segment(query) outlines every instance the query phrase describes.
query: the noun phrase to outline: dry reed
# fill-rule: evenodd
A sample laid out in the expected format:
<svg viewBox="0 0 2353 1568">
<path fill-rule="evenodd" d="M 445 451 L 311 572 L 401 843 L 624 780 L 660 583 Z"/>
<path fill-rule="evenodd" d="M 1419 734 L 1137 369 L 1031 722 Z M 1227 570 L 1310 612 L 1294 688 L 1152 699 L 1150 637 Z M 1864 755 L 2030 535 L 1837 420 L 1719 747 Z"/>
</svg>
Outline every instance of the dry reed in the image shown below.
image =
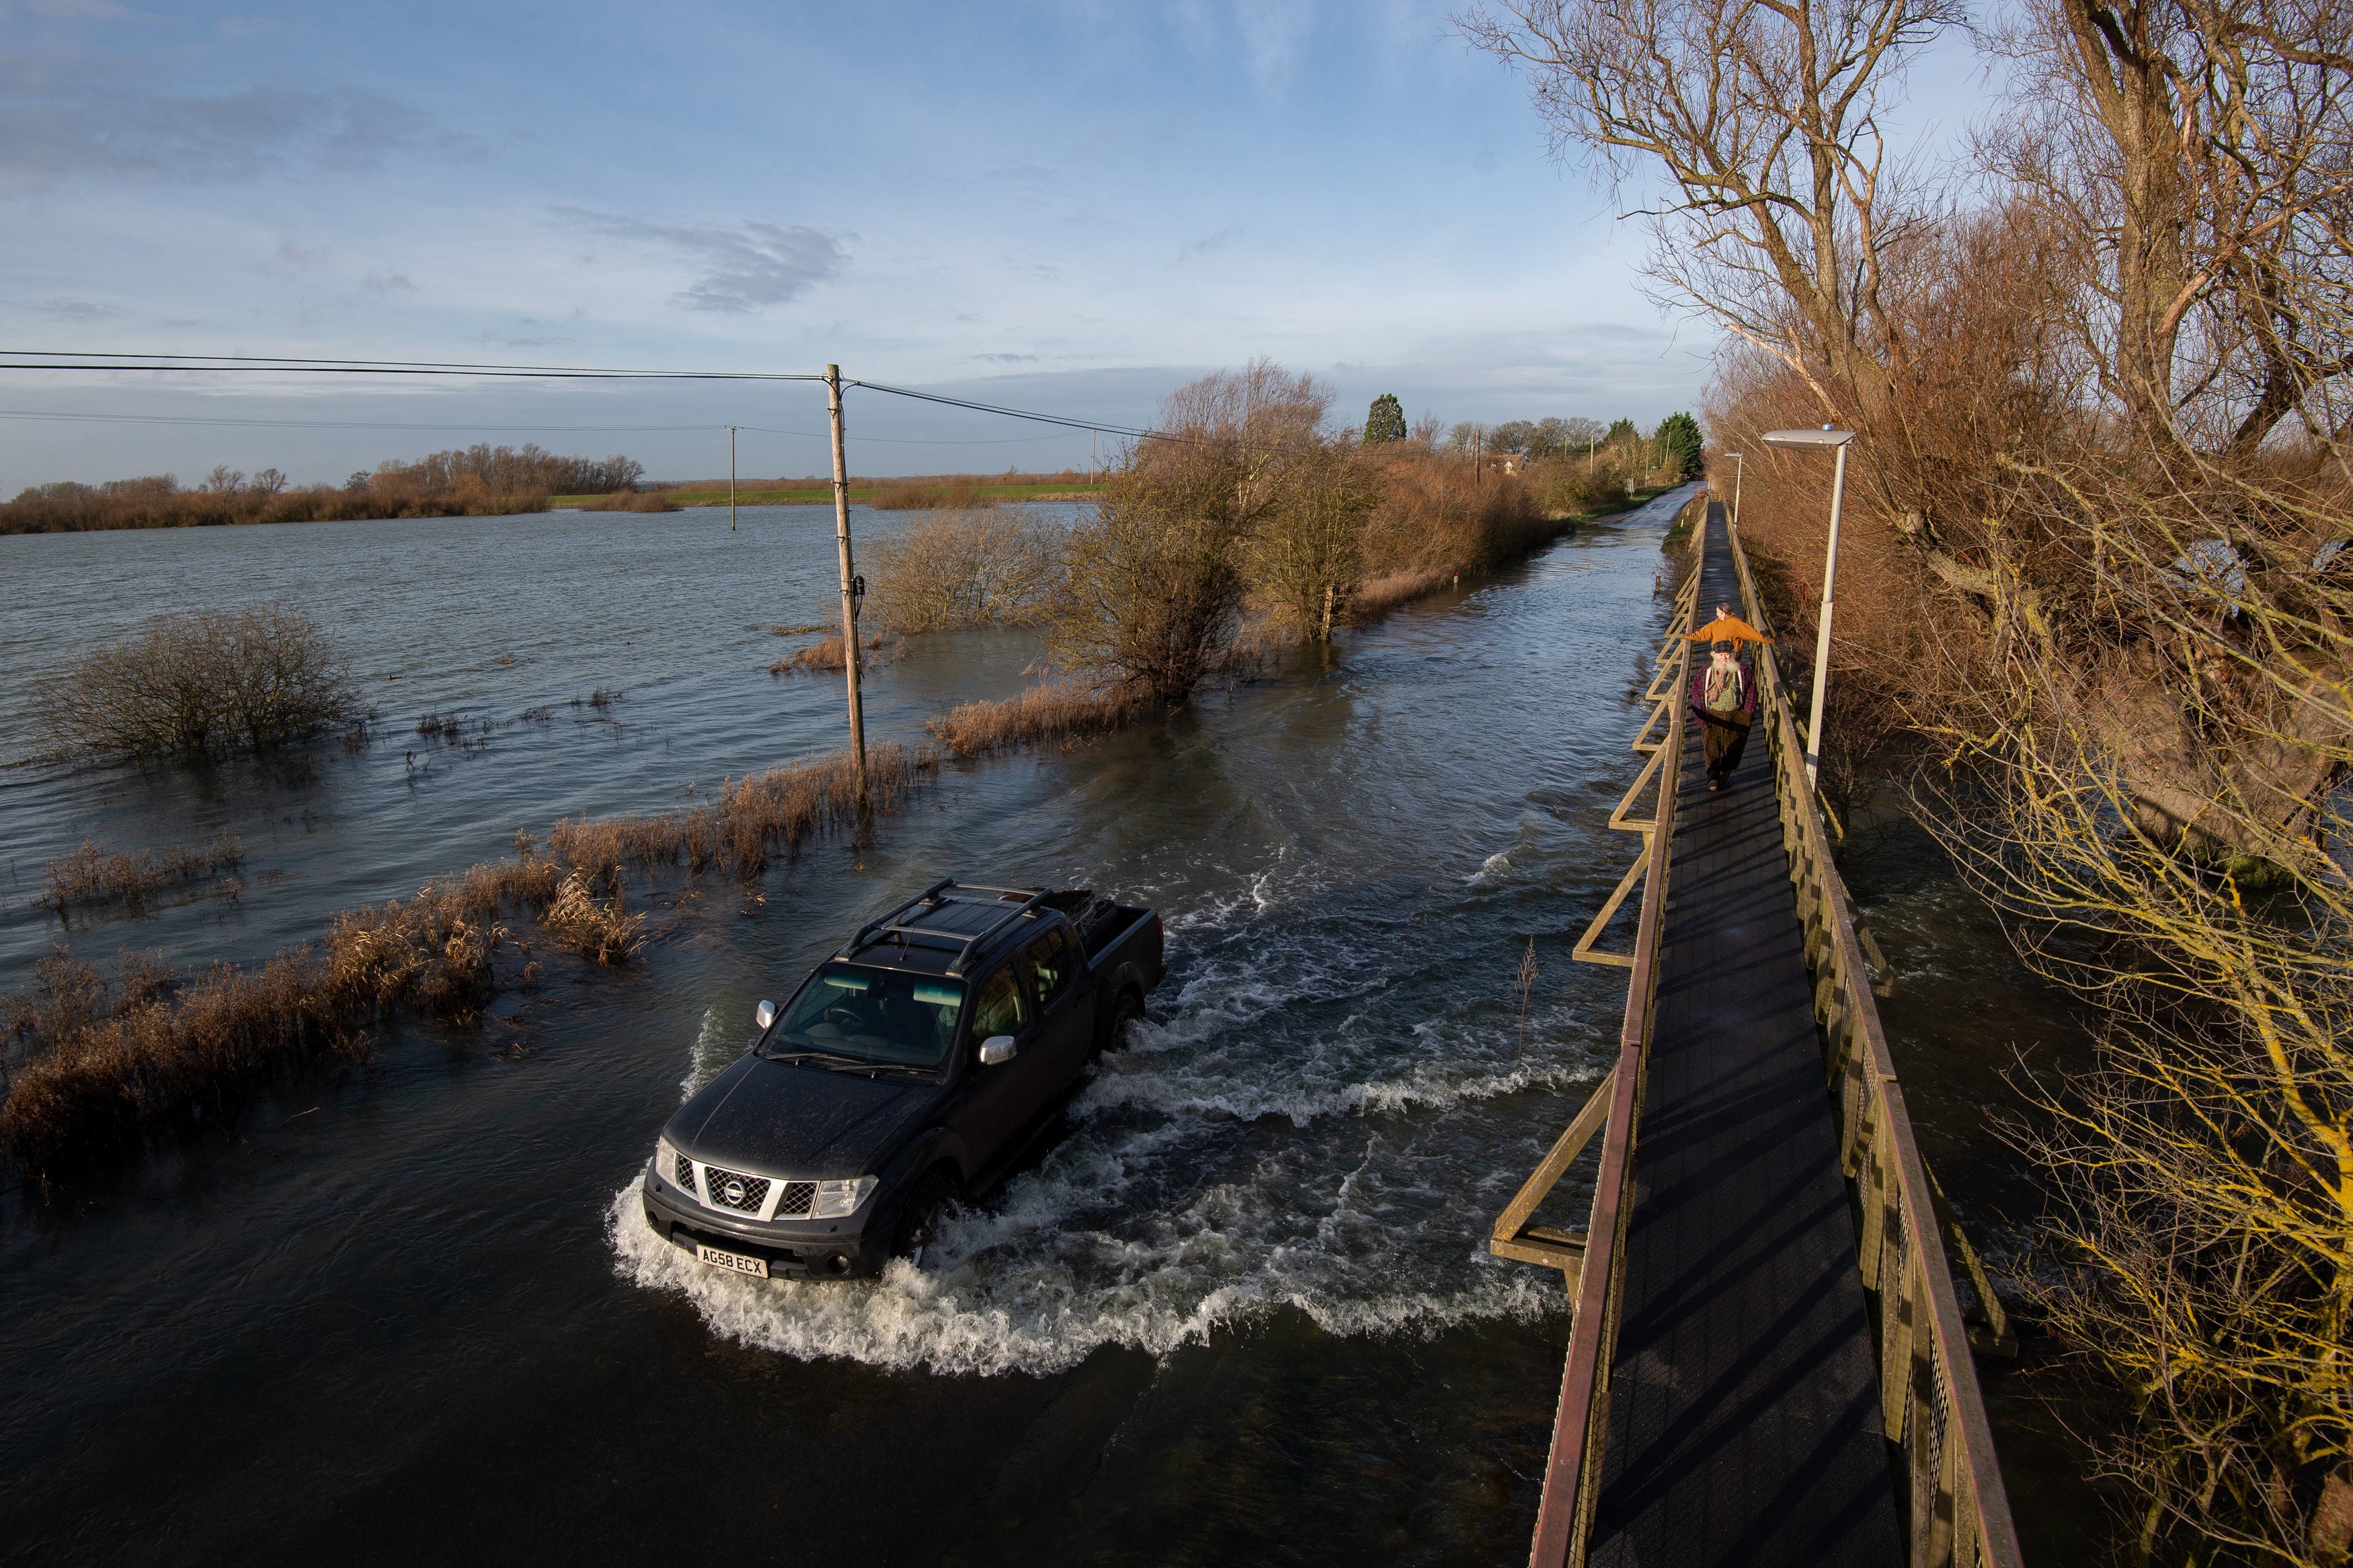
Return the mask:
<svg viewBox="0 0 2353 1568">
<path fill-rule="evenodd" d="M 1069 740 L 1124 727 L 1145 705 L 1140 698 L 1077 679 L 1043 682 L 1005 700 L 966 702 L 927 722 L 927 730 L 957 757 L 973 757 L 1054 740 Z"/>
<path fill-rule="evenodd" d="M 71 907 L 90 908 L 114 903 L 136 912 L 144 909 L 150 900 L 165 888 L 184 886 L 237 870 L 244 862 L 240 841 L 225 831 L 205 845 L 106 854 L 99 844 L 88 840 L 68 855 L 48 862 L 44 869 L 49 889 L 45 901 L 61 916 Z"/>
<path fill-rule="evenodd" d="M 529 910 L 548 937 L 599 965 L 622 964 L 645 944 L 645 916 L 627 911 L 617 876 L 623 864 L 689 863 L 691 868 L 756 876 L 778 847 L 792 853 L 815 834 L 861 820 L 855 770 L 847 753 L 834 753 L 725 784 L 710 808 L 665 816 L 558 823 L 543 856 L 526 834 L 517 836 L 517 857 L 427 883 L 415 897 L 332 916 L 322 942 L 289 951 L 253 969 L 218 963 L 176 982 L 164 967 L 126 953 L 112 981 L 62 949 L 37 964 L 34 986 L 0 999 L 0 1025 L 16 1063 L 0 1111 L 0 1152 L 37 1175 L 142 1135 L 207 1102 L 220 1110 L 241 1082 L 278 1063 L 325 1054 L 364 1056 L 364 1026 L 402 1006 L 447 1024 L 477 1024 L 503 984 L 497 958 L 528 947 L 500 918 L 504 910 Z M 886 742 L 869 748 L 870 810 L 890 810 L 939 764 L 936 751 Z"/>
<path fill-rule="evenodd" d="M 842 670 L 846 668 L 845 640 L 838 633 L 771 663 L 768 672 L 772 677 Z M 883 639 L 876 638 L 866 641 L 864 663 L 875 663 L 888 647 Z"/>
<path fill-rule="evenodd" d="M 625 864 L 645 868 L 684 861 L 691 872 L 725 871 L 744 879 L 760 874 L 778 847 L 791 855 L 817 833 L 855 825 L 861 816 L 854 762 L 846 751 L 723 783 L 710 806 L 660 815 L 560 821 L 550 835 L 550 847 L 564 862 L 589 876 L 616 885 Z M 896 742 L 878 742 L 867 748 L 868 811 L 892 810 L 940 762 L 930 746 L 910 749 Z"/>
<path fill-rule="evenodd" d="M 625 962 L 644 945 L 643 929 L 646 916 L 625 913 L 623 894 L 617 885 L 609 899 L 599 902 L 590 890 L 586 878 L 575 870 L 567 874 L 540 921 L 542 926 L 591 962 L 610 966 Z"/>
<path fill-rule="evenodd" d="M 1446 571 L 1424 570 L 1384 574 L 1359 581 L 1349 601 L 1350 620 L 1359 624 L 1369 622 L 1400 605 L 1443 590 L 1457 582 L 1460 574 Z"/>
</svg>

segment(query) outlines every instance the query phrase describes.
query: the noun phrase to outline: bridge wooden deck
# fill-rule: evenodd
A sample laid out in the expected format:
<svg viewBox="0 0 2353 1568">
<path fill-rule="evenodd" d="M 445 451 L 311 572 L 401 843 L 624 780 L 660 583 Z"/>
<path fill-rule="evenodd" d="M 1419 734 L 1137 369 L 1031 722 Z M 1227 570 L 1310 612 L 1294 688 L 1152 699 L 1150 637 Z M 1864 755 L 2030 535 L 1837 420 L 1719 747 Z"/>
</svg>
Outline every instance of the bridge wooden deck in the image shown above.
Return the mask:
<svg viewBox="0 0 2353 1568">
<path fill-rule="evenodd" d="M 1575 1306 L 1531 1559 L 1535 1568 L 2019 1567 L 2018 1550 L 1951 1269 L 1957 1253 L 1988 1307 L 1988 1344 L 2007 1343 L 1997 1301 L 1920 1159 L 1822 809 L 1806 767 L 1776 648 L 1755 651 L 1762 710 L 1726 792 L 1706 789 L 1703 735 L 1686 725 L 1687 631 L 1725 605 L 1769 634 L 1736 534 L 1715 502 L 1706 507 L 1648 698 L 1655 704 L 1632 749 L 1652 755 L 1609 823 L 1643 835 L 1644 849 L 1575 947 L 1577 959 L 1627 968 L 1630 981 L 1616 1064 L 1493 1226 L 1493 1253 L 1561 1269 Z M 1546 1194 L 1598 1134 L 1591 1216 L 1582 1232 L 1533 1224 Z M 1639 882 L 1642 893 L 1631 952 L 1605 951 L 1599 940 Z"/>
<path fill-rule="evenodd" d="M 1901 1564 L 1904 1552 L 1881 1417 L 1876 1354 L 1815 1021 L 1804 938 L 1781 837 L 1770 751 L 1760 723 L 1725 793 L 1709 793 L 1696 729 L 1681 752 L 1662 942 L 1599 1500 L 1589 1561 L 1613 1568 Z M 1697 618 L 1743 604 L 1720 508 L 1711 506 Z"/>
</svg>

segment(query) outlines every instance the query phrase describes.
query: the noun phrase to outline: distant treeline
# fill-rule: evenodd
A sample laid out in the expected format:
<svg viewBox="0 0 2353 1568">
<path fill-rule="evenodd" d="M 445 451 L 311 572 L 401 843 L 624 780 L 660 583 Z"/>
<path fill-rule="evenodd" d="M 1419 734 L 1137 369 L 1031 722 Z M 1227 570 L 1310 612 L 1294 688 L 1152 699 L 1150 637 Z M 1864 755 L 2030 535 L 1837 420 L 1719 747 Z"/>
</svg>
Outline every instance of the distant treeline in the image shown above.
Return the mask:
<svg viewBox="0 0 2353 1568">
<path fill-rule="evenodd" d="M 644 472 L 642 464 L 619 454 L 596 459 L 554 455 L 531 443 L 518 447 L 480 445 L 438 452 L 410 463 L 385 461 L 374 471 L 355 471 L 343 486 L 292 487 L 274 467 L 249 476 L 221 465 L 195 488 L 185 488 L 170 474 L 90 484 L 65 481 L 29 487 L 0 507 L 0 533 L 15 533 L 515 513 L 545 510 L 551 493 L 599 493 L 633 489 Z"/>
<path fill-rule="evenodd" d="M 1685 473 L 1697 473 L 1700 464 L 1699 431 L 1689 415 L 1676 415 L 1665 421 L 1646 437 L 1630 419 L 1620 418 L 1608 425 L 1585 417 L 1547 417 L 1538 421 L 1513 420 L 1490 426 L 1470 422 L 1454 426 L 1446 437 L 1445 447 L 1461 455 L 1478 450 L 1492 454 L 1536 458 L 1597 455 L 1615 451 L 1630 465 L 1638 458 L 1654 466 L 1670 451 L 1683 458 Z"/>
</svg>

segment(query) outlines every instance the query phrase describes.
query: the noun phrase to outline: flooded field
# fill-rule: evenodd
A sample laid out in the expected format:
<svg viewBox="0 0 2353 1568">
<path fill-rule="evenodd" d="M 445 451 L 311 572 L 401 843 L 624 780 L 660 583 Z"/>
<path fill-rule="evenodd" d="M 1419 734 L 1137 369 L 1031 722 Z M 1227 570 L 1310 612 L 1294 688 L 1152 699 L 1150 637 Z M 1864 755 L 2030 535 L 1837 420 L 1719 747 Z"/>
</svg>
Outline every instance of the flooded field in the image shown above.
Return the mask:
<svg viewBox="0 0 2353 1568">
<path fill-rule="evenodd" d="M 553 968 L 468 1033 L 395 1028 L 365 1069 L 291 1076 L 213 1124 L 61 1189 L 0 1199 L 0 1535 L 13 1562 L 396 1560 L 469 1553 L 973 1563 L 1524 1560 L 1567 1318 L 1557 1277 L 1489 1258 L 1484 1229 L 1614 1049 L 1624 976 L 1567 957 L 1637 845 L 1601 826 L 1638 762 L 1628 749 L 1664 606 L 1653 593 L 1672 496 L 1168 718 L 1066 751 L 950 767 L 863 847 L 822 841 L 750 887 L 671 876 L 636 889 L 657 940 L 628 971 Z M 0 772 L 0 985 L 21 986 L 51 944 L 248 961 L 316 934 L 332 910 L 408 893 L 567 815 L 664 810 L 738 775 L 840 743 L 839 679 L 765 672 L 837 604 L 829 515 L 777 507 L 725 514 L 577 515 L 0 539 L 11 595 L 0 756 L 22 753 L 28 676 L 159 611 L 283 600 L 328 623 L 380 714 L 371 743 L 258 765 Z M 1053 1141 L 913 1270 L 860 1286 L 760 1283 L 705 1270 L 644 1226 L 632 1189 L 663 1119 L 748 1043 L 754 1002 L 782 994 L 860 918 L 945 875 L 1092 886 L 1165 912 L 1171 969 L 1130 1049 L 1105 1060 Z M 1856 890 L 1904 979 L 1888 1017 L 1931 1159 L 1997 1248 L 2033 1195 L 1983 1135 L 2010 1043 L 2065 1032 L 1929 855 L 1895 835 L 1855 872 Z M 61 924 L 38 903 L 41 865 L 89 837 L 114 849 L 191 843 L 227 830 L 246 846 L 237 895 L 203 888 L 146 917 Z M 1018 689 L 1037 652 L 1026 637 L 922 637 L 872 673 L 869 732 L 910 741 L 950 702 Z M 1532 938 L 1541 973 L 1523 1034 L 1512 981 Z M 470 718 L 462 747 L 417 733 L 422 715 Z"/>
</svg>

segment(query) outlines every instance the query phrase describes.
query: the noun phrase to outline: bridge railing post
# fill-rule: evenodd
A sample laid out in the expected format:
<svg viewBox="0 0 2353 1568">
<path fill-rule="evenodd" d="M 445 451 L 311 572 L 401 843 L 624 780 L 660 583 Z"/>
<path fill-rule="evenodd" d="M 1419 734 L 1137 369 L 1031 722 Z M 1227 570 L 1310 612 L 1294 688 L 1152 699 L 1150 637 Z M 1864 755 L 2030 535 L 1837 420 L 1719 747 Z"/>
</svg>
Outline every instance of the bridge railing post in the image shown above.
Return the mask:
<svg viewBox="0 0 2353 1568">
<path fill-rule="evenodd" d="M 1926 1168 L 1919 1152 L 1880 1020 L 1862 945 L 1789 711 L 1787 689 L 1769 645 L 1757 653 L 1760 693 L 1791 880 L 1805 929 L 1807 961 L 1816 978 L 1816 1015 L 1823 1031 L 1826 1079 L 1835 1104 L 1845 1170 L 1855 1184 L 1859 1272 L 1878 1315 L 1883 1431 L 1902 1457 L 1896 1471 L 1908 1507 L 1907 1555 L 1911 1567 L 2019 1568 L 2019 1548 Z M 1736 529 L 1727 534 L 1748 620 L 1762 630 L 1771 630 Z"/>
<path fill-rule="evenodd" d="M 1672 857 L 1672 840 L 1685 729 L 1680 689 L 1688 669 L 1687 633 L 1696 615 L 1707 529 L 1694 530 L 1692 573 L 1672 599 L 1669 627 L 1647 697 L 1659 706 L 1636 738 L 1635 749 L 1655 753 L 1610 820 L 1612 825 L 1645 833 L 1644 872 L 1635 944 L 1626 960 L 1631 974 L 1616 1063 L 1604 1085 L 1608 1099 L 1591 1207 L 1576 1274 L 1570 1279 L 1574 1313 L 1530 1558 L 1532 1568 L 1582 1568 L 1599 1491 L 1624 1274 L 1622 1263 L 1633 1205 L 1633 1175 Z M 1611 963 L 1618 957 L 1587 952 L 1626 889 L 1623 884 L 1580 945 L 1579 955 Z M 1658 803 L 1648 822 L 1630 818 L 1633 801 L 1655 775 Z M 1581 1113 L 1553 1151 L 1580 1142 Z M 1652 746 L 1647 737 L 1663 717 L 1665 738 Z M 1525 1186 L 1504 1218 L 1526 1219 L 1516 1210 L 1529 1191 Z"/>
</svg>

